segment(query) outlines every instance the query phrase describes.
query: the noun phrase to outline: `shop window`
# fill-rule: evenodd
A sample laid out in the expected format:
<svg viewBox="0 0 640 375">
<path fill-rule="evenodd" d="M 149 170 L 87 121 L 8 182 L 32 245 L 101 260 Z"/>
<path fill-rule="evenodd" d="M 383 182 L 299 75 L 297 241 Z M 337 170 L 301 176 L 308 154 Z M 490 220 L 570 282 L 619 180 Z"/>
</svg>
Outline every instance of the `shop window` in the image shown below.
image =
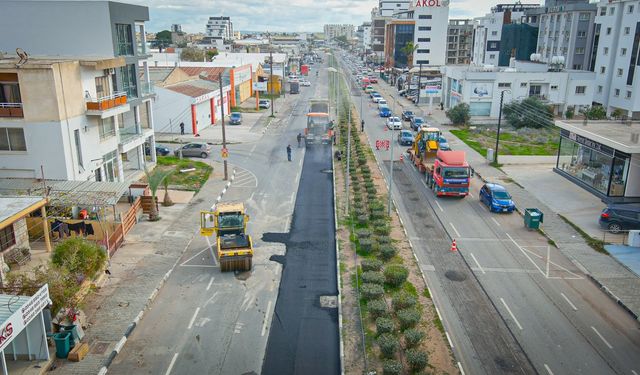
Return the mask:
<svg viewBox="0 0 640 375">
<path fill-rule="evenodd" d="M 587 147 L 568 138 L 562 137 L 560 144 L 560 154 L 558 160 L 558 169 L 563 171 L 581 181 L 587 185 L 604 194 L 608 193 L 610 176 L 613 176 L 616 181 L 616 167 L 614 166 L 613 174 L 611 168 L 614 157 Z M 625 182 L 623 177 L 624 167 L 622 167 L 622 172 L 618 173 L 619 178 L 617 180 L 620 184 Z M 617 164 L 619 171 L 622 164 L 621 162 Z"/>
<path fill-rule="evenodd" d="M 610 196 L 624 196 L 624 194 L 629 166 L 630 159 L 628 158 L 615 157 L 613 165 L 612 181 L 609 193 Z"/>
<path fill-rule="evenodd" d="M 0 230 L 0 251 L 2 251 L 6 250 L 12 246 L 16 244 L 15 233 L 13 228 L 13 224 L 10 225 Z"/>
</svg>

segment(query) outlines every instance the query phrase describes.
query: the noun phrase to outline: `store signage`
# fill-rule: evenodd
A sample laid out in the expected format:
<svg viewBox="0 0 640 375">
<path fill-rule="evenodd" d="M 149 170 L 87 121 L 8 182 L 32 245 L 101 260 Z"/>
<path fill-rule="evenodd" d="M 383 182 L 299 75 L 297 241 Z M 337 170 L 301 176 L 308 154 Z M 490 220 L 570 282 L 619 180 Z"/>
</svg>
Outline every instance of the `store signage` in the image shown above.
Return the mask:
<svg viewBox="0 0 640 375">
<path fill-rule="evenodd" d="M 439 7 L 448 5 L 444 2 L 446 1 L 438 0 L 416 0 L 415 7 Z"/>
<path fill-rule="evenodd" d="M 8 323 L 3 329 L 1 333 L 0 334 L 0 346 L 12 336 L 13 330 L 13 325 L 12 323 Z"/>
<path fill-rule="evenodd" d="M 260 91 L 267 91 L 267 82 L 253 82 L 253 90 Z"/>
<path fill-rule="evenodd" d="M 20 333 L 50 302 L 48 287 L 48 284 L 45 284 L 25 303 L 6 320 L 4 326 L 0 327 L 0 351 L 4 349 L 11 341 L 14 332 Z"/>
<path fill-rule="evenodd" d="M 566 138 L 572 140 L 577 143 L 609 155 L 614 155 L 614 149 L 610 147 L 584 137 L 577 134 L 564 129 L 561 130 L 561 135 Z"/>
</svg>

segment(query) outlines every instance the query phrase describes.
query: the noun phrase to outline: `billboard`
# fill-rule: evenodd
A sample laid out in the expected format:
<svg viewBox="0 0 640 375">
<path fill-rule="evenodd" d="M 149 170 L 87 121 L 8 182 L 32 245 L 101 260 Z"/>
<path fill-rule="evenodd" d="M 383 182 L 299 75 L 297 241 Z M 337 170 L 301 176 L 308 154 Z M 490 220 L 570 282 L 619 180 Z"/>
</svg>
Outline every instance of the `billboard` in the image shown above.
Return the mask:
<svg viewBox="0 0 640 375">
<path fill-rule="evenodd" d="M 470 98 L 490 98 L 492 95 L 492 82 L 471 82 L 470 85 Z"/>
<path fill-rule="evenodd" d="M 253 82 L 253 90 L 258 91 L 267 91 L 267 83 L 266 81 L 264 82 Z"/>
</svg>

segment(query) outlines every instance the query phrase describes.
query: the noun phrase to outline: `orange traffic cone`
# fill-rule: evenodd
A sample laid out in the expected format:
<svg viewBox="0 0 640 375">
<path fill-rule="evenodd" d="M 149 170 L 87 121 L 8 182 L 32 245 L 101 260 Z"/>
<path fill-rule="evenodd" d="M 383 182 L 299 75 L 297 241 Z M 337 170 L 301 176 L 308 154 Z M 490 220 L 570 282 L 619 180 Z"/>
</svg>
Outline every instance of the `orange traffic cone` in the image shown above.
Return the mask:
<svg viewBox="0 0 640 375">
<path fill-rule="evenodd" d="M 449 251 L 453 252 L 457 252 L 458 249 L 457 248 L 456 240 L 454 238 L 451 246 L 451 250 Z"/>
</svg>

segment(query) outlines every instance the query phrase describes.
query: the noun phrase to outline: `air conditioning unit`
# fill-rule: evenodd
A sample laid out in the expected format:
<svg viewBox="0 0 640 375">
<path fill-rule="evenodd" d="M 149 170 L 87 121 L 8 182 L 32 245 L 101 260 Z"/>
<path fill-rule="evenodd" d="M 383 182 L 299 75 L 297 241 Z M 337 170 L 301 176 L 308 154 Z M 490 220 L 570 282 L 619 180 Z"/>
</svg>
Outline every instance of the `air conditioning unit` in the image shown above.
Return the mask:
<svg viewBox="0 0 640 375">
<path fill-rule="evenodd" d="M 111 75 L 115 74 L 115 68 L 110 68 L 108 69 L 104 69 L 104 75 Z"/>
</svg>

